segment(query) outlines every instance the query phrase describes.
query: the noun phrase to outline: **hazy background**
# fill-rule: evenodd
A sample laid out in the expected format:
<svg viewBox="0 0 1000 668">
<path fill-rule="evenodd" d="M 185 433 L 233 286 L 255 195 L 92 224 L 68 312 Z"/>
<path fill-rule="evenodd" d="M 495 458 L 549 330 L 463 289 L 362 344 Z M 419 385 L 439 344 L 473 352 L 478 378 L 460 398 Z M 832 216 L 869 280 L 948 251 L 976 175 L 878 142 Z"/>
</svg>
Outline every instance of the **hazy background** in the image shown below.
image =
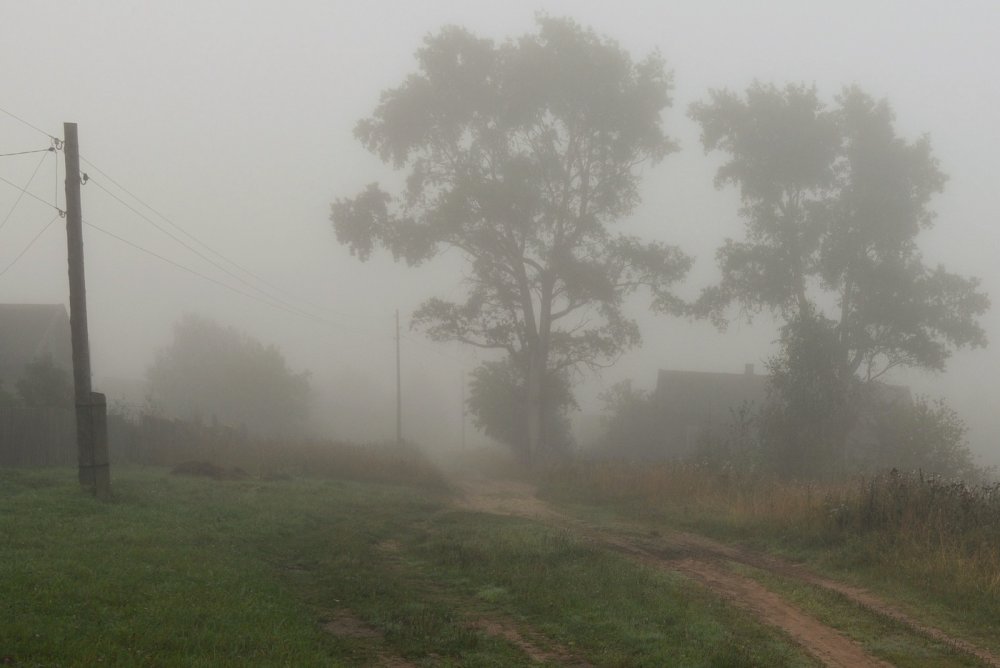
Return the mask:
<svg viewBox="0 0 1000 668">
<path fill-rule="evenodd" d="M 156 350 L 170 342 L 172 325 L 185 311 L 207 315 L 280 347 L 294 370 L 310 369 L 317 392 L 314 412 L 335 435 L 350 438 L 390 438 L 395 430 L 393 314 L 398 307 L 404 321 L 424 297 L 453 295 L 459 266 L 447 257 L 414 271 L 380 256 L 363 265 L 337 244 L 328 218 L 330 202 L 376 180 L 391 184 L 398 178 L 352 138 L 354 123 L 374 110 L 381 90 L 398 85 L 414 68 L 413 53 L 427 33 L 453 23 L 498 40 L 532 31 L 536 11 L 569 17 L 619 41 L 636 58 L 659 48 L 675 73 L 675 103 L 663 121 L 683 149 L 644 174 L 643 203 L 624 225 L 632 232 L 678 244 L 698 259 L 683 291 L 690 296 L 717 278 L 713 252 L 726 236 L 741 236 L 735 192 L 713 190 L 714 158 L 704 156 L 686 107 L 719 86 L 743 90 L 752 80 L 813 82 L 828 101 L 845 84 L 854 83 L 894 105 L 900 131 L 911 138 L 927 132 L 950 182 L 936 202 L 938 226 L 920 239 L 926 257 L 962 274 L 978 276 L 995 301 L 1000 300 L 997 161 L 1000 154 L 999 3 L 890 1 L 644 2 L 301 1 L 297 2 L 0 2 L 0 106 L 58 137 L 64 120 L 79 122 L 82 154 L 107 174 L 205 243 L 283 290 L 283 299 L 323 320 L 285 312 L 197 277 L 90 229 L 85 230 L 92 356 L 96 390 L 105 379 L 141 379 Z M 578 395 L 584 410 L 596 410 L 599 391 L 624 377 L 651 389 L 658 368 L 740 372 L 751 361 L 761 370 L 777 332 L 767 318 L 720 333 L 708 324 L 648 315 L 640 299 L 632 309 L 642 322 L 645 345 L 599 376 L 583 375 Z M 460 434 L 460 378 L 478 359 L 470 349 L 428 343 L 414 331 L 402 342 L 406 435 L 425 442 L 454 445 Z M 943 396 L 969 421 L 972 445 L 986 463 L 1000 463 L 996 377 L 1000 367 L 1000 310 L 994 308 L 983 321 L 994 347 L 954 355 L 946 374 L 898 373 L 889 379 L 934 397 Z M 246 288 L 166 236 L 92 183 L 83 188 L 83 218 L 159 255 L 248 292 Z M 67 302 L 64 231 L 58 220 L 0 281 L 0 302 Z M 52 209 L 25 197 L 0 232 L 0 272 L 52 218 Z M 47 147 L 47 138 L 0 113 L 0 153 Z M 62 156 L 44 158 L 29 190 L 62 206 Z M 25 184 L 42 154 L 0 158 L 0 177 Z M 0 182 L 0 221 L 19 193 Z M 110 180 L 89 169 L 97 184 L 119 193 Z"/>
</svg>

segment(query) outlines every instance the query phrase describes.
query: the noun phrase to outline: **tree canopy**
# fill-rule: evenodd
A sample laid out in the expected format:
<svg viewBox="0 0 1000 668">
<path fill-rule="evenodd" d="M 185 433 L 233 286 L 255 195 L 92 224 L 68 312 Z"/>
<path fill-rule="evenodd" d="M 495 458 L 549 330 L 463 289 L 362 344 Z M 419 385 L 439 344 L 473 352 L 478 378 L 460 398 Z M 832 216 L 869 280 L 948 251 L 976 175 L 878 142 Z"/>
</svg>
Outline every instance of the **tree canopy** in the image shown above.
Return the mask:
<svg viewBox="0 0 1000 668">
<path fill-rule="evenodd" d="M 417 54 L 418 71 L 384 94 L 372 115 L 358 124 L 355 134 L 366 147 L 395 168 L 407 170 L 406 188 L 395 198 L 373 183 L 354 198 L 336 200 L 330 214 L 338 239 L 363 261 L 379 246 L 414 266 L 450 248 L 466 259 L 464 302 L 430 298 L 414 313 L 414 322 L 436 340 L 453 340 L 506 353 L 524 377 L 527 453 L 535 453 L 543 442 L 544 377 L 580 365 L 603 366 L 640 340 L 637 324 L 623 313 L 623 298 L 643 287 L 650 289 L 654 308 L 672 312 L 682 305 L 669 288 L 687 273 L 691 260 L 676 247 L 612 232 L 610 226 L 630 213 L 638 202 L 639 167 L 660 160 L 676 148 L 662 129 L 661 112 L 671 104 L 672 79 L 658 53 L 636 62 L 619 45 L 569 21 L 542 17 L 536 33 L 498 44 L 452 26 L 428 37 Z"/>
<path fill-rule="evenodd" d="M 173 342 L 157 353 L 155 361 L 147 372 L 151 399 L 155 408 L 184 419 L 212 419 L 234 426 L 243 426 L 260 435 L 277 436 L 300 430 L 308 413 L 310 389 L 307 373 L 292 373 L 281 353 L 275 346 L 267 346 L 231 327 L 225 327 L 209 319 L 194 315 L 186 315 L 175 324 Z"/>
<path fill-rule="evenodd" d="M 831 330 L 838 374 L 872 381 L 897 366 L 942 370 L 954 348 L 985 345 L 985 334 L 977 319 L 990 306 L 987 296 L 978 290 L 979 280 L 949 273 L 941 266 L 927 266 L 917 245 L 918 233 L 931 227 L 936 217 L 929 203 L 946 182 L 926 136 L 910 142 L 897 134 L 893 112 L 886 101 L 877 101 L 856 87 L 845 88 L 831 107 L 821 102 L 814 88 L 794 84 L 784 88 L 754 83 L 743 96 L 726 90 L 712 92 L 708 100 L 691 106 L 691 116 L 701 124 L 704 150 L 720 152 L 726 157 L 716 176 L 716 185 L 739 187 L 746 232 L 745 241 L 727 240 L 716 254 L 723 274 L 720 284 L 703 292 L 699 307 L 724 325 L 724 307 L 736 302 L 748 316 L 767 308 L 790 322 L 812 327 L 819 323 Z"/>
</svg>

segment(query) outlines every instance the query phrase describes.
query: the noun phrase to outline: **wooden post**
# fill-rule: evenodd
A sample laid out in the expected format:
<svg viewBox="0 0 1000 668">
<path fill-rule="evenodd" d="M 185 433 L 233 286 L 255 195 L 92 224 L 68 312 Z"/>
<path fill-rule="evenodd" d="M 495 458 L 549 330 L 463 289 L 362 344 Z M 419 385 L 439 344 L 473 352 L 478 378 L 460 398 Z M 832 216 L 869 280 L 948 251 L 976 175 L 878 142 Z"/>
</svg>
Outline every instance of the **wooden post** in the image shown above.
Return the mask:
<svg viewBox="0 0 1000 668">
<path fill-rule="evenodd" d="M 460 369 L 460 412 L 461 430 L 460 439 L 462 452 L 464 452 L 466 448 L 466 414 L 465 391 L 465 386 L 466 378 L 464 366 Z"/>
<path fill-rule="evenodd" d="M 66 225 L 67 231 L 71 334 L 78 451 L 78 476 L 80 484 L 88 488 L 99 498 L 105 499 L 110 497 L 109 465 L 107 448 L 106 407 L 104 396 L 92 392 L 82 231 L 81 182 L 79 163 L 79 147 L 76 123 L 64 123 L 64 152 L 66 164 Z"/>
<path fill-rule="evenodd" d="M 400 359 L 400 343 L 399 320 L 399 312 L 397 308 L 395 315 L 395 334 L 396 356 L 396 437 L 397 445 L 401 445 L 403 441 L 402 436 L 402 427 L 401 410 L 402 406 L 401 397 L 401 382 Z"/>
</svg>

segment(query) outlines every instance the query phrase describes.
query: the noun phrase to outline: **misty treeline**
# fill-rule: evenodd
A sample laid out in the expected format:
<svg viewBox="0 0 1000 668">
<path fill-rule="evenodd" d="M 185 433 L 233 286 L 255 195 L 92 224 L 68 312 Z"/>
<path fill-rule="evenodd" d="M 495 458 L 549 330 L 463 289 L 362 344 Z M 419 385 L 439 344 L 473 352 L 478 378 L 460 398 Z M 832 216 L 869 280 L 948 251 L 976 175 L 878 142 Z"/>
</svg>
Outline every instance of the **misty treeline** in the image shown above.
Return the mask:
<svg viewBox="0 0 1000 668">
<path fill-rule="evenodd" d="M 274 345 L 266 345 L 232 327 L 227 327 L 207 318 L 188 313 L 175 324 L 171 343 L 159 351 L 147 372 L 148 393 L 146 409 L 155 414 L 169 415 L 198 423 L 225 425 L 266 437 L 295 435 L 303 433 L 311 399 L 308 372 L 292 372 L 280 351 Z"/>
<path fill-rule="evenodd" d="M 954 349 L 986 345 L 979 319 L 990 303 L 976 281 L 924 263 L 916 239 L 935 222 L 930 202 L 947 181 L 926 136 L 911 141 L 898 135 L 891 106 L 852 86 L 825 101 L 814 86 L 752 83 L 745 92 L 713 90 L 689 108 L 689 116 L 701 125 L 703 150 L 724 157 L 714 184 L 739 190 L 744 239 L 727 239 L 716 253 L 722 279 L 689 302 L 674 293 L 693 261 L 677 246 L 614 232 L 640 201 L 640 171 L 679 150 L 664 126 L 664 112 L 672 106 L 672 74 L 658 52 L 636 61 L 613 41 L 566 19 L 539 17 L 536 32 L 498 43 L 453 26 L 428 36 L 416 55 L 418 68 L 397 87 L 384 91 L 372 115 L 357 124 L 354 135 L 387 164 L 406 173 L 406 187 L 394 195 L 372 183 L 353 198 L 336 199 L 330 214 L 338 240 L 364 261 L 379 247 L 412 266 L 452 249 L 464 258 L 465 301 L 430 298 L 415 312 L 412 323 L 436 341 L 458 341 L 503 355 L 474 371 L 470 407 L 480 428 L 511 445 L 527 462 L 567 447 L 573 372 L 605 366 L 641 342 L 638 324 L 623 311 L 627 297 L 645 293 L 651 310 L 666 315 L 709 319 L 723 329 L 736 312 L 745 319 L 766 311 L 782 321 L 779 352 L 772 360 L 769 406 L 754 437 L 766 442 L 759 463 L 781 463 L 794 473 L 813 474 L 835 464 L 867 389 L 896 366 L 941 370 Z M 879 427 L 909 439 L 929 420 L 953 442 L 965 428 L 950 409 L 919 402 Z"/>
</svg>

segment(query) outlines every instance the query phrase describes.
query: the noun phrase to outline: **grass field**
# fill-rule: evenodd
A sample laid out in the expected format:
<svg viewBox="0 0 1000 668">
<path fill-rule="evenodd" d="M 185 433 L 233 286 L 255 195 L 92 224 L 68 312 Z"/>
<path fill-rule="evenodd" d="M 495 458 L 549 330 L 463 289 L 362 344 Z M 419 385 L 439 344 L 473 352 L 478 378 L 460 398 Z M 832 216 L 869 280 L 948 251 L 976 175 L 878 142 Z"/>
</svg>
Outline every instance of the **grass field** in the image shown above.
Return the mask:
<svg viewBox="0 0 1000 668">
<path fill-rule="evenodd" d="M 813 661 L 782 637 L 684 578 L 646 568 L 537 522 L 456 510 L 447 488 L 431 477 L 418 486 L 304 477 L 226 481 L 177 477 L 162 469 L 115 470 L 115 502 L 102 504 L 81 494 L 72 470 L 1 470 L 0 480 L 0 660 L 18 666 L 169 665 L 437 665 L 496 666 L 545 664 L 739 666 L 813 665 Z"/>
</svg>

